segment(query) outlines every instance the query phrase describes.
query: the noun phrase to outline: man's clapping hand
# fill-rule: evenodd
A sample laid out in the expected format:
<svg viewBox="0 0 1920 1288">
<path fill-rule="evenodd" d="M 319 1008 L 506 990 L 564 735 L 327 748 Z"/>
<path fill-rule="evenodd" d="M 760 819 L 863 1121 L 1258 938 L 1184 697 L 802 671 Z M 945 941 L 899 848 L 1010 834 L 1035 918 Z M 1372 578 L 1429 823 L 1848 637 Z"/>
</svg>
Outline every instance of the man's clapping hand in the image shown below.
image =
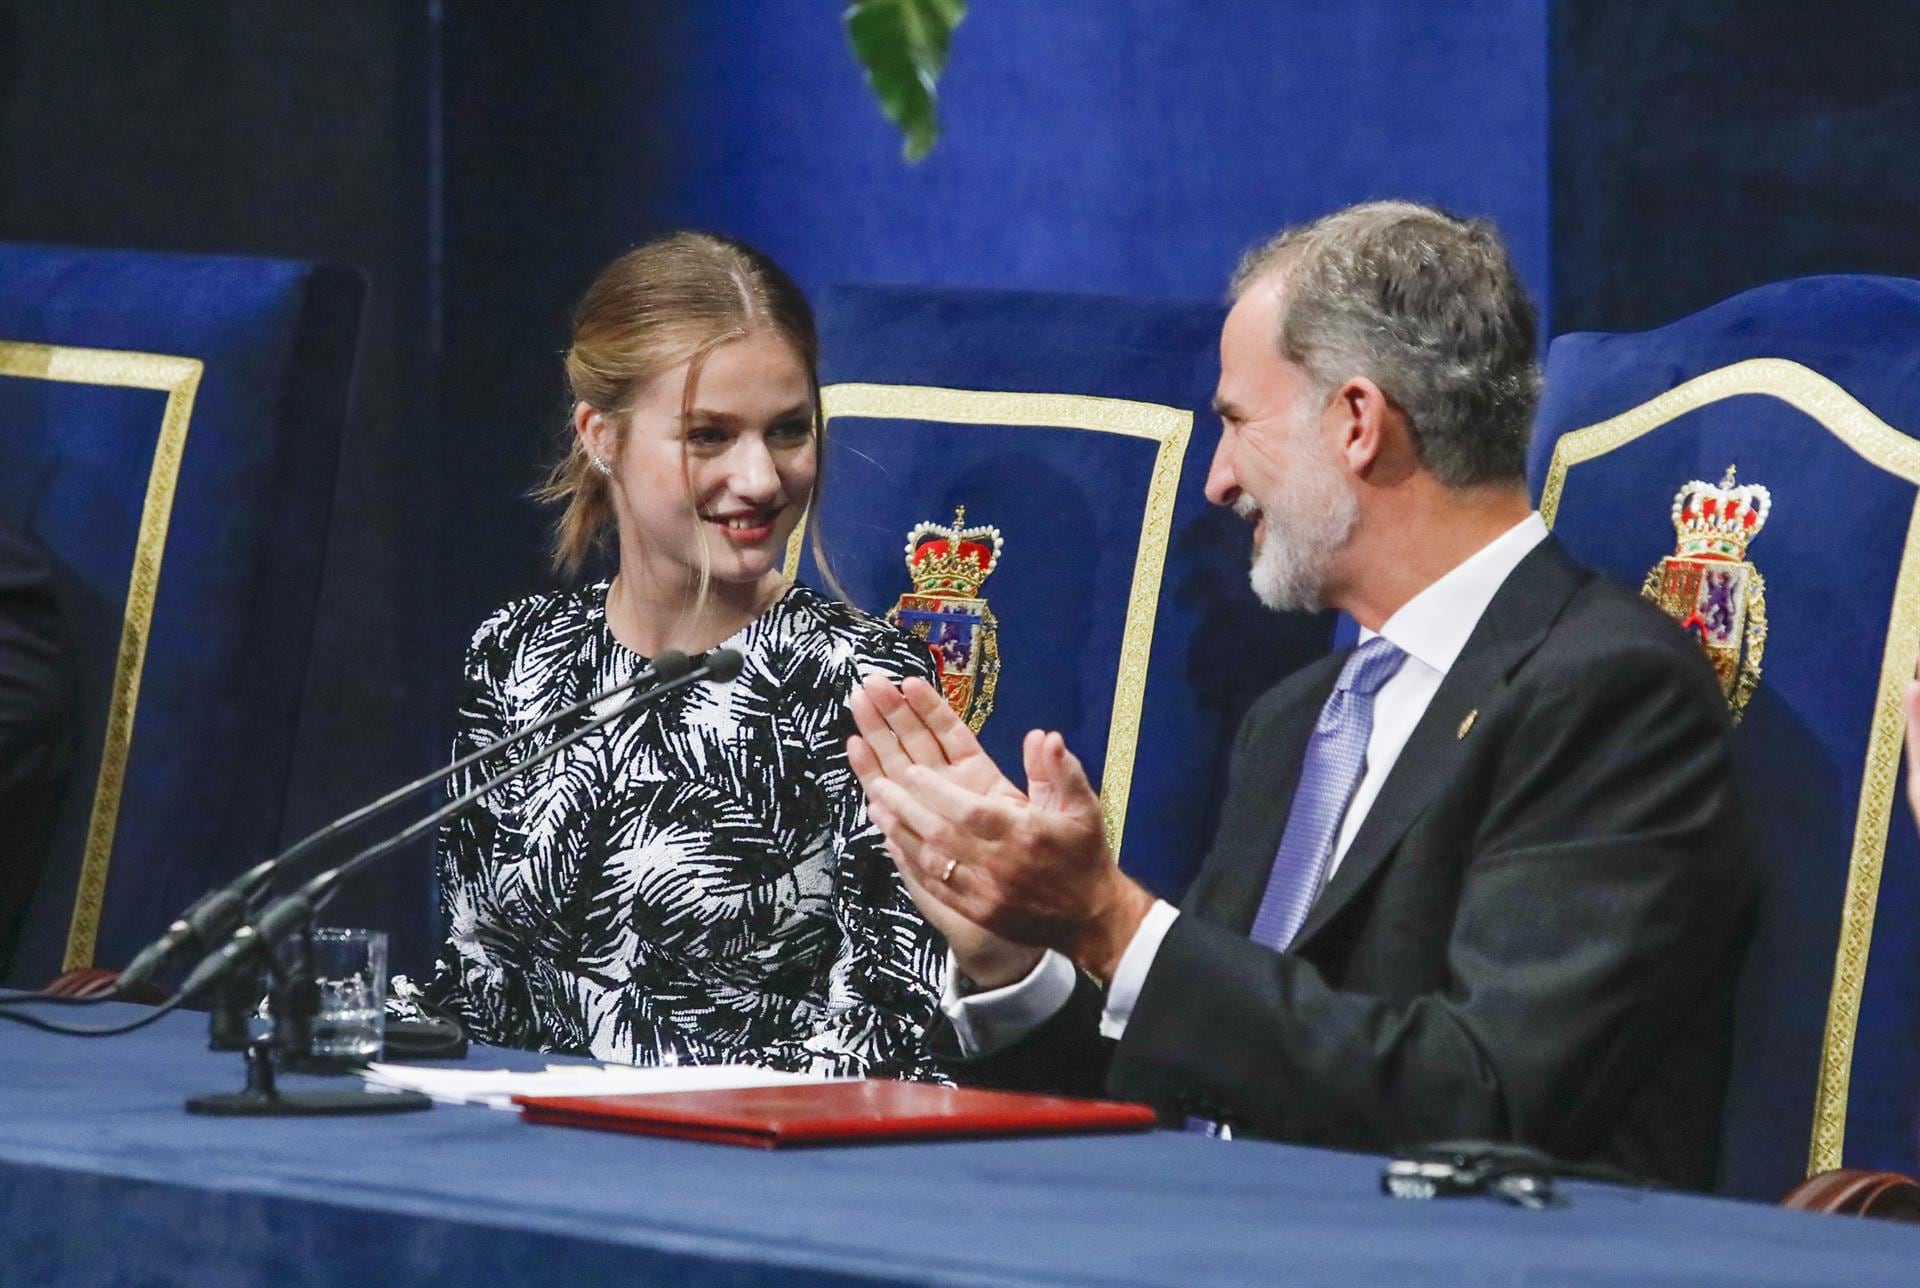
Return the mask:
<svg viewBox="0 0 1920 1288">
<path fill-rule="evenodd" d="M 961 971 L 979 986 L 1012 983 L 1032 969 L 1044 948 L 1055 948 L 1101 979 L 1109 978 L 1153 900 L 1151 895 L 1119 871 L 1106 844 L 1100 803 L 1079 763 L 1058 733 L 1029 732 L 1023 746 L 1028 788 L 1025 793 L 1004 777 L 940 694 L 923 680 L 909 679 L 898 687 L 872 678 L 852 696 L 852 712 L 860 732 L 848 742 L 849 761 L 868 795 L 869 811 L 910 893 L 929 921 L 947 937 Z"/>
</svg>

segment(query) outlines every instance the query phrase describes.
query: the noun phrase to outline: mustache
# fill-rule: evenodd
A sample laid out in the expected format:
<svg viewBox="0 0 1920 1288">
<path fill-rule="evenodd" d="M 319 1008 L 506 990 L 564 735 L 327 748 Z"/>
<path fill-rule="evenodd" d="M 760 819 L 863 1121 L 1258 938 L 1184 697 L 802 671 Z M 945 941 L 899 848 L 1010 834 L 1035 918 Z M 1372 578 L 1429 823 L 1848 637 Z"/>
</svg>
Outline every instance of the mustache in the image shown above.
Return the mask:
<svg viewBox="0 0 1920 1288">
<path fill-rule="evenodd" d="M 1261 514 L 1261 508 L 1252 497 L 1243 493 L 1240 497 L 1236 498 L 1231 508 L 1234 514 L 1243 520 L 1252 521 L 1258 518 Z"/>
</svg>

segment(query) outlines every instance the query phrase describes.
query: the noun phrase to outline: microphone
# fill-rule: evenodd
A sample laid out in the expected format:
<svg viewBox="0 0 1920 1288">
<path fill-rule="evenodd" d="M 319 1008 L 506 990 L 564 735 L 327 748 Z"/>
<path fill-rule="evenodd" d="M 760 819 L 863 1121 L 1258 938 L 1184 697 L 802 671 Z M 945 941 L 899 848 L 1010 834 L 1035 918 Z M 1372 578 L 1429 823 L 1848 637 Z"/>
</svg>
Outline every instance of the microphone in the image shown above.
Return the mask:
<svg viewBox="0 0 1920 1288">
<path fill-rule="evenodd" d="M 744 666 L 744 657 L 738 650 L 723 647 L 713 649 L 702 655 L 699 665 L 705 672 L 704 678 L 719 683 L 729 682 L 740 674 Z"/>
<path fill-rule="evenodd" d="M 176 997 L 183 1005 L 207 990 L 255 952 L 267 948 L 310 921 L 347 879 L 473 805 L 494 789 L 517 777 L 599 728 L 669 693 L 702 680 L 729 681 L 740 673 L 745 661 L 737 650 L 723 648 L 710 651 L 695 666 L 682 654 L 663 653 L 654 663 L 655 684 L 528 756 L 483 783 L 392 836 L 366 848 L 336 866 L 319 873 L 293 892 L 271 903 L 248 924 L 240 926 L 220 949 L 205 958 L 182 984 Z M 669 658 L 677 659 L 678 674 L 662 679 L 660 674 Z M 589 704 L 604 699 L 598 694 Z"/>
<path fill-rule="evenodd" d="M 113 993 L 120 994 L 148 981 L 189 948 L 201 947 L 221 934 L 229 931 L 240 918 L 256 884 L 265 879 L 278 865 L 269 859 L 228 884 L 204 894 L 185 910 L 158 939 L 148 944 L 119 974 L 112 988 Z"/>
<path fill-rule="evenodd" d="M 177 959 L 191 952 L 206 952 L 219 940 L 233 933 L 251 903 L 281 869 L 292 866 L 338 834 L 384 812 L 421 789 L 443 781 L 469 765 L 535 735 L 557 723 L 650 681 L 670 681 L 690 671 L 694 663 L 680 650 L 666 650 L 653 660 L 652 667 L 452 761 L 321 827 L 278 854 L 258 864 L 226 884 L 201 896 L 120 972 L 113 991 L 118 994 L 146 982 Z"/>
</svg>

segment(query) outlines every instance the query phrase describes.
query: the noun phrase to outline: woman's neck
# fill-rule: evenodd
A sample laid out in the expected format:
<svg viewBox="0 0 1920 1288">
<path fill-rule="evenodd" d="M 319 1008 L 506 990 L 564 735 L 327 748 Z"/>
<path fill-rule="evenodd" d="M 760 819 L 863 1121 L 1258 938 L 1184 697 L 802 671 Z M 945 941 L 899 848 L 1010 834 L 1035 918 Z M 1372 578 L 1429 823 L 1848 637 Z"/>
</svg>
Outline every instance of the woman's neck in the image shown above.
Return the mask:
<svg viewBox="0 0 1920 1288">
<path fill-rule="evenodd" d="M 668 588 L 628 574 L 624 567 L 609 586 L 604 610 L 608 627 L 617 642 L 643 657 L 654 657 L 671 648 L 693 656 L 717 646 L 760 616 L 788 588 L 789 582 L 776 571 L 755 583 L 711 582 L 704 597 L 696 597 L 696 587 L 684 584 Z"/>
</svg>

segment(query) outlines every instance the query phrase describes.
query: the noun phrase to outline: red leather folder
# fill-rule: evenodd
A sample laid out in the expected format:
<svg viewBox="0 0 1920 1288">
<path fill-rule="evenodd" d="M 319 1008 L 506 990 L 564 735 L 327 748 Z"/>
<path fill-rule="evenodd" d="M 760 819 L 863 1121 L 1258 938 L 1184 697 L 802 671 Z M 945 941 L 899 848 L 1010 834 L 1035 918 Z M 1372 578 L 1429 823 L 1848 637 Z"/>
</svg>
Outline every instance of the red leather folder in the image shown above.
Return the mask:
<svg viewBox="0 0 1920 1288">
<path fill-rule="evenodd" d="M 515 1097 L 526 1121 L 771 1148 L 896 1140 L 1145 1130 L 1155 1124 L 1155 1114 L 1144 1105 L 880 1080 L 859 1080 L 721 1090 L 582 1097 Z"/>
</svg>

